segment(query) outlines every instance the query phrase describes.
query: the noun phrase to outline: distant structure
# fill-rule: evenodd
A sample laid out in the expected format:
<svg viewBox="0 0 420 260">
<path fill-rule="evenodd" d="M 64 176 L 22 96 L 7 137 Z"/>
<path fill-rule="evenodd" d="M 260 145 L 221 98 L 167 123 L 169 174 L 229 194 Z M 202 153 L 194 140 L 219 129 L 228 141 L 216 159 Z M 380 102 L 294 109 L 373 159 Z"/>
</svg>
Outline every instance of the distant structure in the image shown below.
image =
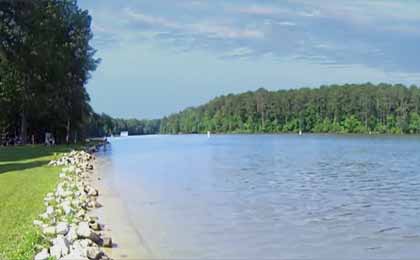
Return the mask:
<svg viewBox="0 0 420 260">
<path fill-rule="evenodd" d="M 302 135 L 302 130 L 299 130 L 299 135 Z"/>
<path fill-rule="evenodd" d="M 120 137 L 127 137 L 128 135 L 128 131 L 123 131 L 120 133 Z"/>
<path fill-rule="evenodd" d="M 211 136 L 211 132 L 209 130 L 207 133 L 207 137 L 210 138 Z"/>
</svg>

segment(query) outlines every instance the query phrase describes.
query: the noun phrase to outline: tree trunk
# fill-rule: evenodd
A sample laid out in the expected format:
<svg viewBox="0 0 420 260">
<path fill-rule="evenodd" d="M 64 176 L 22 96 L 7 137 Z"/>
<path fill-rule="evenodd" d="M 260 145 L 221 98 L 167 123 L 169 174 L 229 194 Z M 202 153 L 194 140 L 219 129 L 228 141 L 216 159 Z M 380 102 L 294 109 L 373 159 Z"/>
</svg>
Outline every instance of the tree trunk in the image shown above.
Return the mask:
<svg viewBox="0 0 420 260">
<path fill-rule="evenodd" d="M 70 134 L 70 128 L 71 124 L 70 123 L 70 119 L 67 120 L 66 131 L 66 143 L 69 144 Z"/>
<path fill-rule="evenodd" d="M 27 120 L 25 111 L 22 111 L 21 116 L 21 127 L 20 136 L 21 142 L 22 144 L 26 144 L 27 136 Z"/>
</svg>

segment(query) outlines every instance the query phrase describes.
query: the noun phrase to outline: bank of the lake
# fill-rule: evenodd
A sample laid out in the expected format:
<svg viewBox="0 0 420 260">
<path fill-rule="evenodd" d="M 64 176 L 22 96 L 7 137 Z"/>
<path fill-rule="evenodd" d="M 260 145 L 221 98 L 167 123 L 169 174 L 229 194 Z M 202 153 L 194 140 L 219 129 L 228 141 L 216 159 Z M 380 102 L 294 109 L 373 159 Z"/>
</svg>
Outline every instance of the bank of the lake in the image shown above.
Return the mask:
<svg viewBox="0 0 420 260">
<path fill-rule="evenodd" d="M 74 148 L 79 148 L 79 146 L 70 147 L 66 146 L 45 147 L 41 145 L 35 146 L 0 147 L 0 259 L 30 259 L 35 253 L 35 244 L 41 240 L 41 236 L 37 228 L 33 225 L 33 221 L 44 209 L 43 199 L 46 194 L 54 189 L 58 181 L 59 167 L 48 167 L 49 160 L 57 159 L 62 154 L 69 151 Z"/>
<path fill-rule="evenodd" d="M 92 185 L 92 175 L 94 157 L 82 150 L 95 151 L 103 142 L 93 141 L 84 145 L 58 146 L 49 147 L 43 146 L 28 146 L 0 147 L 0 259 L 34 259 L 46 259 L 51 256 L 57 259 L 64 257 L 71 259 L 75 257 L 82 257 L 108 259 L 106 254 L 102 254 L 98 245 L 104 247 L 112 247 L 112 240 L 109 233 L 104 235 L 100 232 L 103 225 L 97 221 L 95 216 L 88 212 L 90 209 L 103 206 L 97 202 L 98 191 Z"/>
</svg>

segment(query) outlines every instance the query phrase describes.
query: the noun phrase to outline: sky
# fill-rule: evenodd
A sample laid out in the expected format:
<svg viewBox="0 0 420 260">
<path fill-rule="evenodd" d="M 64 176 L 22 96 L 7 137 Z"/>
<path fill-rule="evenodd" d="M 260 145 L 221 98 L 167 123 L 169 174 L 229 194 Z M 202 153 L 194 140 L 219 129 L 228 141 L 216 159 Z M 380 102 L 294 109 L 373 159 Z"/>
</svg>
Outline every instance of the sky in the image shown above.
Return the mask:
<svg viewBox="0 0 420 260">
<path fill-rule="evenodd" d="M 382 82 L 420 85 L 420 1 L 354 0 L 206 0 L 79 0 L 79 5 L 92 15 L 92 28 L 94 35 L 92 46 L 97 49 L 97 57 L 102 59 L 98 69 L 93 73 L 87 87 L 94 110 L 116 117 L 131 118 L 157 118 L 177 112 L 187 107 L 200 105 L 217 96 L 262 88 L 273 90 L 346 83 Z"/>
</svg>

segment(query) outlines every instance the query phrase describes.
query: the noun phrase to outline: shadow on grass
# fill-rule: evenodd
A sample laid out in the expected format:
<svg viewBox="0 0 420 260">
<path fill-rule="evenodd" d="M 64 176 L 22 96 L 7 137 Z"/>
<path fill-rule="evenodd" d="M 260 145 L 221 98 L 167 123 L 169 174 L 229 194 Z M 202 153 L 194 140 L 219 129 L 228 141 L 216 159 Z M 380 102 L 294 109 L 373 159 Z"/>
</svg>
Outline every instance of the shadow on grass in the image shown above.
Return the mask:
<svg viewBox="0 0 420 260">
<path fill-rule="evenodd" d="M 60 145 L 52 147 L 48 147 L 43 145 L 36 145 L 34 146 L 30 145 L 25 146 L 3 147 L 0 147 L 0 162 L 5 161 L 14 161 L 34 159 L 41 157 L 50 156 L 56 153 L 62 153 L 71 151 L 73 149 L 82 147 L 79 145 Z"/>
<path fill-rule="evenodd" d="M 43 166 L 47 165 L 49 161 L 47 160 L 38 160 L 40 161 L 36 161 L 25 163 L 9 163 L 0 165 L 0 174 L 1 174 L 12 171 L 20 171 L 29 169 Z"/>
</svg>

